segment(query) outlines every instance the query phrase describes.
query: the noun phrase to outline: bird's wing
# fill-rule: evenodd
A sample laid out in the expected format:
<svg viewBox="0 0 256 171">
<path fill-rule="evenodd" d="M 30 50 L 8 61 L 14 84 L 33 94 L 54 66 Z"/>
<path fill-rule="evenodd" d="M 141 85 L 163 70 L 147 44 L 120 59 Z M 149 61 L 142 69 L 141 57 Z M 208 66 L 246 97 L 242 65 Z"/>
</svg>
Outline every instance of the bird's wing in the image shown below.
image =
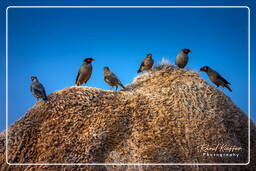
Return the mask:
<svg viewBox="0 0 256 171">
<path fill-rule="evenodd" d="M 180 52 L 177 56 L 176 54 L 176 58 L 175 62 L 176 66 L 178 62 L 179 63 L 181 56 Z"/>
<path fill-rule="evenodd" d="M 82 65 L 79 70 L 78 73 L 76 80 L 76 84 L 78 80 L 79 82 L 83 83 L 82 82 L 86 83 L 89 79 L 91 75 L 92 71 L 92 66 L 90 65 Z"/>
<path fill-rule="evenodd" d="M 109 83 L 113 84 L 117 84 L 120 83 L 120 82 L 117 77 L 116 77 L 114 73 L 111 72 L 109 73 L 104 76 L 104 80 Z"/>
<path fill-rule="evenodd" d="M 44 97 L 47 97 L 45 89 L 43 89 L 43 93 Z"/>
<path fill-rule="evenodd" d="M 104 75 L 104 79 L 106 82 L 110 82 L 110 80 L 108 78 L 109 76 L 105 74 Z"/>
<path fill-rule="evenodd" d="M 76 84 L 80 75 L 80 73 L 81 67 L 79 70 L 76 78 L 76 82 L 75 82 Z"/>
<path fill-rule="evenodd" d="M 145 61 L 144 59 L 141 63 L 140 68 L 141 68 L 145 65 Z"/>
<path fill-rule="evenodd" d="M 36 93 L 41 95 L 42 96 L 46 95 L 44 86 L 40 83 L 39 83 L 34 86 L 33 87 L 33 91 Z"/>
<path fill-rule="evenodd" d="M 230 83 L 224 78 L 219 74 L 217 74 L 217 78 L 221 80 L 226 84 L 230 84 L 231 86 L 231 83 Z"/>
<path fill-rule="evenodd" d="M 119 83 L 120 82 L 115 74 L 111 72 L 109 75 L 108 79 L 113 83 Z"/>
<path fill-rule="evenodd" d="M 76 82 L 74 83 L 77 83 L 80 73 L 78 72 L 76 79 Z"/>
<path fill-rule="evenodd" d="M 120 83 L 120 81 L 117 76 L 113 73 L 111 73 L 112 76 L 114 80 L 118 83 Z"/>
<path fill-rule="evenodd" d="M 109 84 L 113 84 L 110 77 L 108 76 L 106 76 L 104 80 Z"/>
</svg>

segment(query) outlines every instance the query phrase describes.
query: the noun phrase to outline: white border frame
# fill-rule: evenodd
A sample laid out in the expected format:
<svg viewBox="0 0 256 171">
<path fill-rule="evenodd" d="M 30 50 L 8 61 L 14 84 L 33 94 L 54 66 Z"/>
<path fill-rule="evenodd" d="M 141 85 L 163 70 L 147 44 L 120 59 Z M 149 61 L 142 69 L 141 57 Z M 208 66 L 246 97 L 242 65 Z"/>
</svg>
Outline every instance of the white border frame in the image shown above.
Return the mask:
<svg viewBox="0 0 256 171">
<path fill-rule="evenodd" d="M 131 165 L 135 166 L 148 165 L 199 165 L 248 165 L 250 162 L 250 46 L 250 8 L 247 6 L 8 6 L 6 9 L 6 154 L 6 163 L 9 165 L 20 165 L 18 166 L 27 165 L 56 165 L 54 166 L 61 165 L 83 165 L 87 166 L 92 165 L 96 166 L 97 165 Z M 11 8 L 246 8 L 248 11 L 248 117 L 248 152 L 248 162 L 246 163 L 9 163 L 8 160 L 8 105 L 8 10 Z"/>
</svg>

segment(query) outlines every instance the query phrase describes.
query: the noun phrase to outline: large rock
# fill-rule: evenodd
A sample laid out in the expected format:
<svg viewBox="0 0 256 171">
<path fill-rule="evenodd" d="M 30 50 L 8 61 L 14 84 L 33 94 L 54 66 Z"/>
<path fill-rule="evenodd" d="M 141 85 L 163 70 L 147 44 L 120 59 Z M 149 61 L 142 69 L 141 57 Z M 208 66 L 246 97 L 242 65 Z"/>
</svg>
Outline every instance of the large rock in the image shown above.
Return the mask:
<svg viewBox="0 0 256 171">
<path fill-rule="evenodd" d="M 232 103 L 231 99 L 204 81 L 196 72 L 177 68 L 172 66 L 160 66 L 151 72 L 140 75 L 134 81 L 125 91 L 108 91 L 95 88 L 83 87 L 70 87 L 51 93 L 48 102 L 39 102 L 34 106 L 19 120 L 8 128 L 8 163 L 15 163 L 248 163 L 248 116 Z M 230 168 L 240 170 L 241 168 L 256 169 L 255 154 L 251 152 L 251 164 L 246 166 L 10 166 L 5 163 L 5 136 L 2 132 L 0 136 L 0 170 L 124 170 L 168 170 L 189 168 L 193 170 L 203 170 L 207 168 L 212 170 Z M 231 157 L 207 156 L 206 147 L 208 147 L 208 154 L 218 154 L 222 153 L 229 154 L 233 153 L 240 155 Z M 221 151 L 222 145 L 241 148 L 231 152 Z M 251 135 L 255 137 L 256 133 L 255 125 L 251 124 Z M 251 139 L 251 150 L 256 151 L 255 140 Z M 218 145 L 217 150 L 214 152 L 209 149 Z"/>
</svg>

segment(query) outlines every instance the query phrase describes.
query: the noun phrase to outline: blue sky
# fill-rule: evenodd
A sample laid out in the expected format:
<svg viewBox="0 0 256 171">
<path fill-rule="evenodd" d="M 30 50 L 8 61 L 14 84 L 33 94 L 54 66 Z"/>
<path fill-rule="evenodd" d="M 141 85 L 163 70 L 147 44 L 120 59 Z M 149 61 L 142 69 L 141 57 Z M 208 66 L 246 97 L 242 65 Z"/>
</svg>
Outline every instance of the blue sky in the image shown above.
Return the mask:
<svg viewBox="0 0 256 171">
<path fill-rule="evenodd" d="M 35 104 L 35 99 L 29 91 L 30 82 L 29 77 L 33 75 L 37 76 L 44 85 L 48 94 L 55 91 L 74 85 L 77 72 L 84 58 L 91 57 L 97 59 L 93 64 L 93 73 L 91 78 L 88 82 L 87 86 L 105 89 L 111 88 L 103 81 L 103 67 L 108 65 L 124 84 L 131 83 L 142 60 L 147 53 L 152 53 L 156 63 L 160 61 L 163 57 L 168 59 L 173 63 L 178 52 L 183 48 L 189 48 L 193 51 L 190 55 L 189 63 L 187 67 L 194 70 L 199 70 L 201 66 L 207 65 L 216 70 L 232 84 L 233 93 L 225 92 L 246 114 L 248 110 L 247 80 L 248 72 L 248 49 L 247 37 L 248 31 L 247 22 L 248 12 L 247 8 L 233 9 L 144 9 L 38 9 L 11 8 L 8 12 L 9 34 L 9 123 L 16 121 L 30 108 Z M 255 121 L 256 116 L 254 107 L 251 114 Z M 205 73 L 200 75 L 211 84 Z M 1 124 L 0 130 L 3 130 L 5 126 Z M 0 92 L 4 92 L 3 85 Z M 2 79 L 5 73 L 1 72 Z"/>
</svg>

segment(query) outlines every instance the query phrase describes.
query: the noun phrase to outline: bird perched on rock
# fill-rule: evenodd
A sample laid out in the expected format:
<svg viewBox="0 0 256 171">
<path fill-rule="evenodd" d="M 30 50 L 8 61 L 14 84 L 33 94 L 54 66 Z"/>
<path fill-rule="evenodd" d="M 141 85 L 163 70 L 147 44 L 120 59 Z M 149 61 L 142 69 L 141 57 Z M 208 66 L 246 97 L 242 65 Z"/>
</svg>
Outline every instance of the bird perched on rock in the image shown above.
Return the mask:
<svg viewBox="0 0 256 171">
<path fill-rule="evenodd" d="M 34 97 L 36 97 L 37 101 L 40 99 L 43 99 L 45 102 L 47 99 L 47 98 L 44 86 L 40 83 L 37 77 L 33 76 L 29 79 L 32 80 L 32 85 L 31 83 L 30 89 Z"/>
<path fill-rule="evenodd" d="M 92 71 L 92 66 L 91 62 L 96 60 L 92 58 L 87 58 L 82 62 L 84 62 L 80 68 L 77 75 L 76 80 L 76 85 L 79 86 L 84 83 L 85 83 L 90 79 Z"/>
<path fill-rule="evenodd" d="M 124 89 L 125 89 L 125 88 L 117 77 L 113 72 L 111 72 L 109 68 L 105 66 L 104 69 L 104 81 L 109 84 L 113 89 L 113 86 L 116 86 L 116 91 L 119 85 L 120 86 Z"/>
<path fill-rule="evenodd" d="M 138 71 L 137 70 L 138 73 L 142 72 L 146 70 L 150 70 L 152 67 L 154 63 L 154 60 L 152 58 L 152 54 L 147 54 L 146 58 L 143 60 Z"/>
<path fill-rule="evenodd" d="M 231 85 L 227 80 L 222 77 L 219 73 L 207 66 L 205 66 L 201 68 L 199 72 L 206 72 L 211 81 L 217 86 L 217 88 L 220 86 L 222 86 L 222 93 L 224 89 L 225 86 L 231 93 L 232 91 L 232 89 L 228 86 Z"/>
<path fill-rule="evenodd" d="M 183 68 L 187 65 L 188 61 L 188 53 L 193 52 L 189 49 L 182 49 L 178 55 L 176 57 L 176 64 L 179 68 Z"/>
</svg>

